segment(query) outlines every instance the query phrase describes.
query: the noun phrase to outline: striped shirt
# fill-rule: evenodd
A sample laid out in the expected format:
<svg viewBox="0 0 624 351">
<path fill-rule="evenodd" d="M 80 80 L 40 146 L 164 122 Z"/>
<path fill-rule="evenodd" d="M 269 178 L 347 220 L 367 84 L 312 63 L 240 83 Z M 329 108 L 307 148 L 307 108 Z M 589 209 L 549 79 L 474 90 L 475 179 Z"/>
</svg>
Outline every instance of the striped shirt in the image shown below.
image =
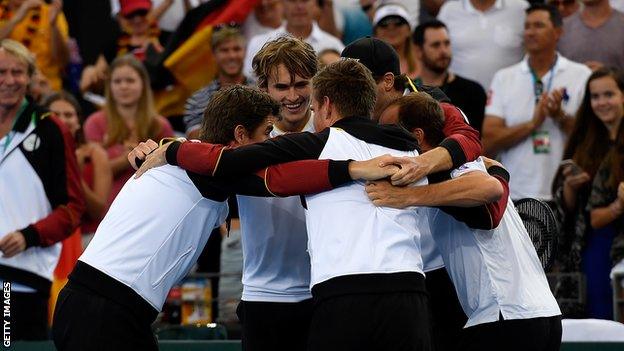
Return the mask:
<svg viewBox="0 0 624 351">
<path fill-rule="evenodd" d="M 183 120 L 187 135 L 191 132 L 201 127 L 205 108 L 214 94 L 222 88 L 219 79 L 215 79 L 205 87 L 197 91 L 189 98 L 187 100 L 185 104 L 185 110 Z M 254 86 L 256 82 L 246 77 L 244 85 L 249 86 Z"/>
</svg>

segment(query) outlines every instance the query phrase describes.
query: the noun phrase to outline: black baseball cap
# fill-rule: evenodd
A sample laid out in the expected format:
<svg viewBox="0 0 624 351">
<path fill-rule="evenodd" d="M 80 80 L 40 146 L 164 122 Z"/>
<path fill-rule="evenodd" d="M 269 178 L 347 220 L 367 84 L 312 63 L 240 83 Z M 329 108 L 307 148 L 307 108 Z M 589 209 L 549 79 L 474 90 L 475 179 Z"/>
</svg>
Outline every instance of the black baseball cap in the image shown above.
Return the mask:
<svg viewBox="0 0 624 351">
<path fill-rule="evenodd" d="M 341 57 L 355 59 L 367 67 L 372 73 L 373 77 L 380 77 L 389 72 L 397 76 L 401 74 L 399 56 L 393 47 L 385 42 L 379 39 L 367 36 L 353 42 L 345 47 L 341 54 Z"/>
</svg>

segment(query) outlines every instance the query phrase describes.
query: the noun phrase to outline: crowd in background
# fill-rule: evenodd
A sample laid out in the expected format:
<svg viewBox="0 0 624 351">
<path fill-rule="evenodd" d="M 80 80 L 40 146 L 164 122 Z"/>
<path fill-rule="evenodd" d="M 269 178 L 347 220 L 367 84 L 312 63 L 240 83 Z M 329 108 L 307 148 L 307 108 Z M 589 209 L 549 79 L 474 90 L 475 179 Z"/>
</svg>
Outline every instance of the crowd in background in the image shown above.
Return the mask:
<svg viewBox="0 0 624 351">
<path fill-rule="evenodd" d="M 547 11 L 530 16 L 525 13 L 530 4 L 524 0 L 265 0 L 259 1 L 221 0 L 89 0 L 5 0 L 0 2 L 0 39 L 12 39 L 25 45 L 35 57 L 36 65 L 29 88 L 29 97 L 64 122 L 75 141 L 75 152 L 85 204 L 80 230 L 64 241 L 63 255 L 76 259 L 122 186 L 134 174 L 125 156 L 141 141 L 182 135 L 197 138 L 205 106 L 216 91 L 235 84 L 255 85 L 251 61 L 266 41 L 288 34 L 305 39 L 316 50 L 321 66 L 338 60 L 345 45 L 368 34 L 388 42 L 399 54 L 402 73 L 418 84 L 438 87 L 465 113 L 471 126 L 481 132 L 484 155 L 498 157 L 511 174 L 511 199 L 534 197 L 550 203 L 561 225 L 554 273 L 578 273 L 581 278 L 556 280 L 552 287 L 566 317 L 613 319 L 610 273 L 613 266 L 624 259 L 624 127 L 621 123 L 624 111 L 624 0 L 547 0 Z M 219 253 L 223 246 L 223 271 L 241 271 L 240 242 L 213 234 L 199 263 L 204 271 L 219 272 Z M 183 49 L 209 26 L 209 31 L 198 47 L 206 51 L 198 66 L 181 66 L 199 51 Z M 71 267 L 56 275 L 62 283 Z"/>
</svg>

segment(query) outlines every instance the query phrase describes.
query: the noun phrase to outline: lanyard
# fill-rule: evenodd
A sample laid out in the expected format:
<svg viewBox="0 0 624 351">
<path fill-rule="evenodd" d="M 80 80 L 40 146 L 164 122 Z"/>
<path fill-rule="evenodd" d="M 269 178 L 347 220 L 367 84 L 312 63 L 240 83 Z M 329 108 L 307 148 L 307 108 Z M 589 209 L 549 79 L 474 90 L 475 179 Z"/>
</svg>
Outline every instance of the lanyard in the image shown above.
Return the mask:
<svg viewBox="0 0 624 351">
<path fill-rule="evenodd" d="M 3 155 L 7 150 L 15 133 L 13 130 L 17 122 L 21 116 L 21 115 L 27 106 L 29 102 L 25 99 L 23 99 L 20 108 L 17 113 L 16 116 L 13 121 L 10 129 L 6 136 L 6 137 L 3 148 Z"/>
<path fill-rule="evenodd" d="M 529 66 L 533 80 L 533 84 L 535 99 L 535 103 L 537 104 L 542 95 L 544 91 L 544 85 L 540 78 L 533 69 Z M 545 91 L 548 92 L 551 90 L 554 76 L 554 73 L 558 59 L 558 55 L 557 55 L 554 62 L 549 71 L 550 75 L 548 80 L 548 84 Z"/>
</svg>

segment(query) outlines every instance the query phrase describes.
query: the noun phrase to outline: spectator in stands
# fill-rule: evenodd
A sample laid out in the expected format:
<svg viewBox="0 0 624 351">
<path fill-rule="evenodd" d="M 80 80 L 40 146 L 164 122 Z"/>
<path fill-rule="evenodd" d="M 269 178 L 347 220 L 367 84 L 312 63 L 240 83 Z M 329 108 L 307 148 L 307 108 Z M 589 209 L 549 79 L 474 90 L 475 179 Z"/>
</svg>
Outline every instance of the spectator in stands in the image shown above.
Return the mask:
<svg viewBox="0 0 624 351">
<path fill-rule="evenodd" d="M 419 23 L 424 23 L 432 20 L 436 18 L 442 6 L 445 2 L 445 0 L 423 0 L 422 5 L 420 9 L 419 19 Z"/>
<path fill-rule="evenodd" d="M 126 159 L 127 153 L 135 147 L 140 140 L 145 140 L 149 138 L 159 140 L 165 137 L 173 137 L 172 127 L 164 117 L 158 115 L 154 108 L 152 93 L 147 72 L 142 64 L 134 56 L 126 55 L 115 59 L 111 64 L 105 86 L 106 103 L 104 109 L 93 114 L 87 118 L 84 128 L 86 140 L 100 144 L 105 148 L 111 163 L 114 179 L 111 193 L 108 199 L 108 204 L 110 204 L 123 185 L 134 173 Z"/>
<path fill-rule="evenodd" d="M 410 21 L 410 16 L 402 5 L 390 4 L 379 7 L 376 12 L 373 20 L 374 36 L 392 45 L 399 55 L 400 61 L 401 72 L 411 78 L 415 78 L 419 76 L 420 72 L 420 68 L 414 53 L 414 50 L 411 38 L 411 32 L 414 27 L 414 22 Z"/>
<path fill-rule="evenodd" d="M 342 17 L 342 13 L 338 8 L 334 6 L 333 0 L 315 0 L 315 8 L 313 17 L 321 29 L 339 39 L 342 39 L 344 23 L 344 18 Z"/>
<path fill-rule="evenodd" d="M 242 71 L 245 51 L 245 41 L 244 37 L 238 29 L 226 26 L 215 29 L 211 39 L 211 46 L 213 55 L 217 68 L 217 77 L 210 84 L 193 94 L 186 102 L 185 109 L 184 122 L 187 136 L 193 139 L 197 139 L 203 118 L 204 111 L 209 101 L 214 94 L 221 89 L 236 84 L 253 85 L 253 81 L 243 75 Z"/>
<path fill-rule="evenodd" d="M 451 67 L 452 71 L 465 77 L 479 82 L 484 89 L 488 89 L 493 76 L 500 69 L 519 62 L 522 57 L 522 30 L 525 16 L 523 12 L 529 5 L 525 0 L 461 0 L 459 1 L 447 1 L 442 7 L 438 15 L 438 19 L 447 25 L 454 49 L 454 57 Z"/>
<path fill-rule="evenodd" d="M 156 52 L 161 52 L 163 48 L 159 40 L 160 30 L 158 26 L 158 20 L 173 3 L 173 0 L 162 1 L 158 7 L 153 8 L 151 0 L 120 0 L 120 5 L 119 20 L 121 28 L 121 34 L 117 41 L 117 52 L 118 56 L 124 55 L 130 53 L 142 61 L 146 58 L 146 54 L 150 48 Z"/>
<path fill-rule="evenodd" d="M 141 61 L 145 60 L 149 52 L 158 53 L 163 50 L 159 40 L 160 30 L 158 26 L 158 19 L 172 6 L 173 0 L 165 0 L 160 2 L 159 6 L 153 8 L 151 0 L 120 0 L 119 5 L 119 12 L 116 20 L 110 18 L 106 18 L 108 14 L 101 14 L 98 18 L 98 23 L 105 28 L 97 28 L 97 31 L 107 30 L 111 32 L 104 38 L 98 38 L 96 34 L 92 34 L 99 40 L 97 48 L 92 48 L 90 43 L 83 44 L 85 39 L 78 41 L 80 45 L 88 46 L 88 50 L 84 68 L 80 80 L 80 91 L 94 90 L 101 92 L 108 68 L 108 64 L 116 57 L 131 54 Z M 97 3 L 100 12 L 110 8 L 110 4 Z M 76 26 L 80 25 L 87 31 L 95 29 L 91 26 L 81 23 L 75 23 Z M 85 8 L 72 8 L 74 14 L 84 12 Z"/>
<path fill-rule="evenodd" d="M 333 49 L 326 49 L 321 52 L 318 55 L 319 60 L 320 68 L 322 68 L 330 64 L 339 60 L 340 60 L 340 52 L 337 51 Z"/>
<path fill-rule="evenodd" d="M 62 83 L 62 70 L 68 61 L 69 55 L 67 44 L 68 36 L 68 26 L 62 11 L 62 0 L 56 0 L 46 3 L 42 0 L 11 0 L 0 3 L 0 39 L 10 38 L 23 44 L 35 55 L 37 66 L 50 81 L 53 90 L 60 90 Z"/>
<path fill-rule="evenodd" d="M 527 55 L 521 62 L 497 72 L 492 82 L 489 99 L 483 126 L 483 145 L 486 156 L 500 154 L 502 162 L 512 175 L 510 182 L 510 193 L 513 200 L 528 197 L 551 200 L 552 196 L 550 187 L 563 153 L 564 142 L 575 120 L 570 116 L 576 112 L 582 100 L 586 80 L 591 72 L 586 66 L 569 60 L 556 52 L 556 46 L 561 34 L 562 19 L 557 9 L 549 5 L 537 4 L 527 9 L 524 38 Z"/>
<path fill-rule="evenodd" d="M 580 8 L 580 4 L 578 0 L 547 0 L 547 4 L 551 5 L 557 8 L 564 19 L 576 13 Z"/>
<path fill-rule="evenodd" d="M 624 233 L 624 127 L 621 122 L 624 115 L 624 86 L 620 75 L 613 75 L 593 80 L 589 86 L 591 93 L 591 104 L 594 112 L 604 124 L 609 134 L 599 141 L 605 144 L 608 153 L 599 167 L 592 183 L 587 207 L 592 228 L 588 235 L 582 257 L 582 269 L 586 276 L 587 286 L 587 310 L 589 318 L 608 319 L 613 319 L 613 294 L 609 275 L 612 264 L 609 256 L 614 238 L 617 234 Z M 598 155 L 590 155 L 594 158 Z"/>
<path fill-rule="evenodd" d="M 50 80 L 37 69 L 34 74 L 31 80 L 29 87 L 29 94 L 37 104 L 42 104 L 46 98 L 54 92 L 50 84 Z"/>
<path fill-rule="evenodd" d="M 371 18 L 367 13 L 366 9 L 371 8 L 370 13 L 372 14 L 373 5 L 372 7 L 373 0 L 362 0 L 358 1 L 354 0 L 333 0 L 335 8 L 339 9 L 341 20 L 343 21 L 341 30 L 342 34 L 341 38 L 343 43 L 348 44 L 360 38 L 372 35 L 372 29 Z"/>
<path fill-rule="evenodd" d="M 0 42 L 0 195 L 0 250 L 3 254 L 0 258 L 0 279 L 4 284 L 11 283 L 10 316 L 5 322 L 10 322 L 12 341 L 47 339 L 48 301 L 54 268 L 59 257 L 61 241 L 70 235 L 78 226 L 84 207 L 77 165 L 73 150 L 73 141 L 68 131 L 60 121 L 26 98 L 28 85 L 35 70 L 35 59 L 25 46 L 13 40 L 5 39 Z"/>
<path fill-rule="evenodd" d="M 262 35 L 277 29 L 282 25 L 283 17 L 283 5 L 282 0 L 263 0 L 257 5 L 252 13 L 250 13 L 242 28 L 243 33 L 247 42 L 248 42 L 255 36 Z"/>
<path fill-rule="evenodd" d="M 284 9 L 284 13 L 285 23 L 277 29 L 262 35 L 254 36 L 248 44 L 243 72 L 249 77 L 253 77 L 252 59 L 263 46 L 267 42 L 281 36 L 290 35 L 296 38 L 301 38 L 306 42 L 312 46 L 314 50 L 318 53 L 328 48 L 332 48 L 341 51 L 344 47 L 341 41 L 337 38 L 319 28 L 317 23 L 313 20 L 314 10 L 316 6 L 314 0 L 282 0 Z"/>
<path fill-rule="evenodd" d="M 620 40 L 624 35 L 624 14 L 612 8 L 608 0 L 583 0 L 583 9 L 567 18 L 564 24 L 564 33 L 559 44 L 559 51 L 564 55 L 572 60 L 584 63 L 594 70 L 602 66 L 624 69 L 624 40 Z"/>
<path fill-rule="evenodd" d="M 486 100 L 486 94 L 483 88 L 478 83 L 455 74 L 448 69 L 452 59 L 452 49 L 448 31 L 444 23 L 434 20 L 415 27 L 413 38 L 416 50 L 416 56 L 420 62 L 421 72 L 419 79 L 422 84 L 429 86 L 439 87 L 451 100 L 453 104 L 461 109 L 468 117 L 470 125 L 480 132 L 484 116 Z"/>
<path fill-rule="evenodd" d="M 568 273 L 581 271 L 582 253 L 593 236 L 597 234 L 592 228 L 587 207 L 592 184 L 601 163 L 613 148 L 624 112 L 624 76 L 619 72 L 602 68 L 593 73 L 589 78 L 586 85 L 584 98 L 576 116 L 576 121 L 563 155 L 563 159 L 573 161 L 560 166 L 553 184 L 553 198 L 556 204 L 558 218 L 562 224 L 557 259 L 558 271 Z M 584 306 L 566 304 L 561 306 L 568 317 L 586 317 Z M 569 294 L 570 285 L 559 291 L 554 292 L 560 297 L 568 297 L 561 294 Z"/>
<path fill-rule="evenodd" d="M 83 243 L 85 248 L 100 222 L 105 215 L 107 208 L 107 201 L 111 190 L 113 175 L 106 150 L 100 145 L 96 143 L 87 143 L 84 136 L 83 125 L 84 120 L 81 111 L 81 107 L 75 98 L 69 93 L 63 91 L 50 95 L 45 101 L 44 106 L 49 109 L 51 113 L 65 123 L 73 137 L 76 144 L 75 152 L 82 180 L 82 189 L 85 196 L 86 210 L 82 223 L 82 234 L 86 237 Z"/>
</svg>

